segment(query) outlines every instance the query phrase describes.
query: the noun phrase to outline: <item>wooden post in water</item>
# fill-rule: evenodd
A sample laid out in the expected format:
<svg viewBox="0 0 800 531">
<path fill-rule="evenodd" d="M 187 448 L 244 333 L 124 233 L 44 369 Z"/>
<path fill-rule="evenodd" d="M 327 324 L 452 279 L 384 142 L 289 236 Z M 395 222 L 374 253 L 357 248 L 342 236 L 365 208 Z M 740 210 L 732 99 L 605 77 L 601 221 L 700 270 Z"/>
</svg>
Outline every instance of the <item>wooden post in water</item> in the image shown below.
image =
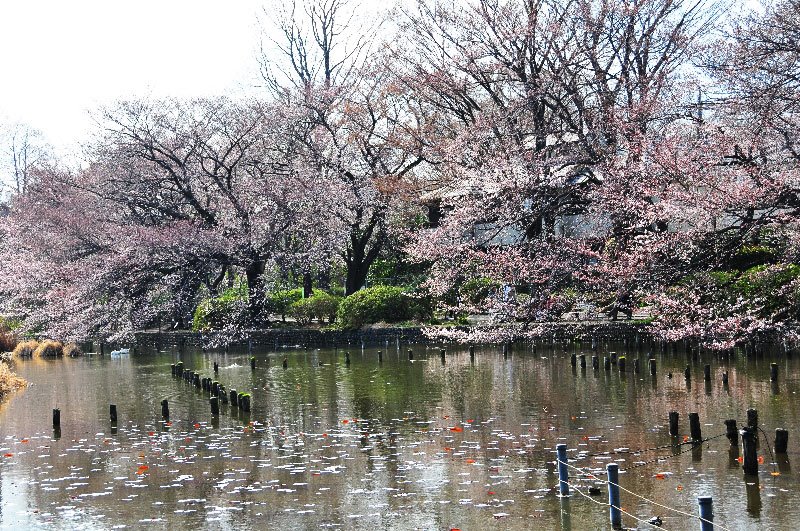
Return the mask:
<svg viewBox="0 0 800 531">
<path fill-rule="evenodd" d="M 168 420 L 170 416 L 169 408 L 167 399 L 165 399 L 161 401 L 161 405 L 162 417 L 163 418 Z"/>
<path fill-rule="evenodd" d="M 176 374 L 176 364 L 171 364 L 171 372 L 172 376 L 175 376 Z"/>
<path fill-rule="evenodd" d="M 557 452 L 559 483 L 559 492 L 561 496 L 568 496 L 569 494 L 568 476 L 567 457 L 567 444 L 557 444 L 556 448 Z"/>
<path fill-rule="evenodd" d="M 635 358 L 633 361 L 633 370 L 634 374 L 639 374 L 640 372 L 640 362 L 638 358 Z"/>
<path fill-rule="evenodd" d="M 619 465 L 616 463 L 611 463 L 607 465 L 607 472 L 608 484 L 610 520 L 613 529 L 617 529 L 621 528 L 621 514 L 620 507 L 621 503 L 619 485 Z"/>
<path fill-rule="evenodd" d="M 700 427 L 699 414 L 697 413 L 689 413 L 690 433 L 691 438 L 694 443 L 698 443 L 702 441 L 701 426 Z"/>
<path fill-rule="evenodd" d="M 706 364 L 704 367 L 704 380 L 707 382 L 711 381 L 711 368 L 710 364 Z"/>
<path fill-rule="evenodd" d="M 117 408 L 115 404 L 110 404 L 109 412 L 110 414 L 110 421 L 113 423 L 117 422 Z"/>
<path fill-rule="evenodd" d="M 55 429 L 59 429 L 60 427 L 60 409 L 53 409 L 52 412 L 52 418 L 53 428 Z"/>
<path fill-rule="evenodd" d="M 620 373 L 625 372 L 626 366 L 626 356 L 622 356 L 618 358 L 618 367 Z"/>
<path fill-rule="evenodd" d="M 441 362 L 444 364 L 446 361 L 446 349 L 442 349 L 440 350 L 440 354 Z"/>
<path fill-rule="evenodd" d="M 379 363 L 382 363 L 383 361 L 383 356 L 382 351 L 378 351 L 377 353 L 378 355 L 378 359 Z"/>
<path fill-rule="evenodd" d="M 412 349 L 408 349 L 408 360 L 410 361 L 414 359 L 414 354 Z"/>
<path fill-rule="evenodd" d="M 747 409 L 747 423 L 748 427 L 753 428 L 757 433 L 758 425 L 758 413 L 756 409 Z"/>
<path fill-rule="evenodd" d="M 576 353 L 572 353 L 571 356 L 570 362 L 572 367 L 576 367 L 577 365 L 577 357 Z"/>
<path fill-rule="evenodd" d="M 473 360 L 474 360 L 475 354 L 475 347 L 474 345 L 470 345 L 469 347 L 469 351 L 470 359 Z"/>
<path fill-rule="evenodd" d="M 580 368 L 582 369 L 586 369 L 587 364 L 586 362 L 586 358 L 585 354 L 581 354 L 579 357 L 580 363 Z"/>
<path fill-rule="evenodd" d="M 691 368 L 688 364 L 685 368 L 684 373 L 685 378 L 687 381 L 691 380 Z"/>
<path fill-rule="evenodd" d="M 350 365 L 351 362 L 350 357 L 350 353 L 346 351 L 345 354 L 345 363 L 346 365 Z"/>
<path fill-rule="evenodd" d="M 256 358 L 253 356 L 251 356 L 250 360 L 250 364 L 251 370 L 255 370 L 256 368 Z"/>
<path fill-rule="evenodd" d="M 712 497 L 708 496 L 698 497 L 699 511 L 701 522 L 701 531 L 713 531 L 714 527 L 713 522 L 713 512 Z"/>
<path fill-rule="evenodd" d="M 740 432 L 742 438 L 743 454 L 743 470 L 746 475 L 757 475 L 758 471 L 758 465 L 756 449 L 756 443 L 757 433 L 755 429 L 749 426 L 742 429 Z"/>
<path fill-rule="evenodd" d="M 618 356 L 616 352 L 611 352 L 609 356 L 612 364 L 616 364 L 617 362 L 617 356 Z"/>
<path fill-rule="evenodd" d="M 650 374 L 653 376 L 657 375 L 656 374 L 656 362 L 655 358 L 650 358 L 649 360 Z"/>
<path fill-rule="evenodd" d="M 777 382 L 778 380 L 778 367 L 777 363 L 772 363 L 770 367 L 770 381 L 773 382 Z"/>
<path fill-rule="evenodd" d="M 219 402 L 217 397 L 210 397 L 209 400 L 212 416 L 216 417 L 219 416 Z"/>
<path fill-rule="evenodd" d="M 288 368 L 288 358 L 286 357 L 284 357 L 282 364 L 283 368 L 286 369 Z"/>
<path fill-rule="evenodd" d="M 610 371 L 611 369 L 611 362 L 609 357 L 604 357 L 604 370 L 606 371 Z"/>
<path fill-rule="evenodd" d="M 781 428 L 777 428 L 775 435 L 774 450 L 776 454 L 786 454 L 788 445 L 788 430 Z"/>
<path fill-rule="evenodd" d="M 220 386 L 218 382 L 217 381 L 213 381 L 211 385 L 211 392 L 212 396 L 217 397 L 219 397 L 219 392 Z"/>
<path fill-rule="evenodd" d="M 732 446 L 738 446 L 738 442 L 739 434 L 737 427 L 737 421 L 734 419 L 729 419 L 724 421 L 726 426 L 726 436 Z"/>
<path fill-rule="evenodd" d="M 599 370 L 599 359 L 598 355 L 592 355 L 592 366 L 594 370 Z"/>
<path fill-rule="evenodd" d="M 228 402 L 228 395 L 224 386 L 223 385 L 219 385 L 218 392 L 218 396 L 223 404 L 227 404 Z"/>
<path fill-rule="evenodd" d="M 194 373 L 193 380 L 195 387 L 200 388 L 201 386 L 201 381 L 199 373 Z"/>
<path fill-rule="evenodd" d="M 674 411 L 669 411 L 669 428 L 670 436 L 675 437 L 679 436 L 678 428 L 679 420 L 679 416 L 678 412 Z"/>
<path fill-rule="evenodd" d="M 723 385 L 727 385 L 729 381 L 728 371 L 723 371 L 722 376 L 722 381 Z"/>
<path fill-rule="evenodd" d="M 230 398 L 230 402 L 231 406 L 236 407 L 238 407 L 238 394 L 236 390 L 235 389 L 231 389 L 229 394 Z"/>
<path fill-rule="evenodd" d="M 217 374 L 218 374 L 219 370 L 219 366 L 217 362 L 215 360 L 213 364 L 214 373 Z"/>
</svg>

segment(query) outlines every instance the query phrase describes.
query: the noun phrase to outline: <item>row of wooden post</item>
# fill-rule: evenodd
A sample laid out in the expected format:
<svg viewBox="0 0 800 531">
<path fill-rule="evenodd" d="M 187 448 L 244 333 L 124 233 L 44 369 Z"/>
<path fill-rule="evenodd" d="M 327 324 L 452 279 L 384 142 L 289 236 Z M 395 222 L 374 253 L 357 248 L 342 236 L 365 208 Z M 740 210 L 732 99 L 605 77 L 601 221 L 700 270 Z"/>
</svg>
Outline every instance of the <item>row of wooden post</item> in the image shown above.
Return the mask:
<svg viewBox="0 0 800 531">
<path fill-rule="evenodd" d="M 622 526 L 621 499 L 619 481 L 619 465 L 615 463 L 610 463 L 606 465 L 609 507 L 609 517 L 612 528 L 619 530 Z M 557 466 L 559 478 L 559 495 L 564 496 L 569 496 L 569 482 L 567 448 L 567 444 L 558 444 L 556 448 Z M 713 502 L 711 497 L 702 496 L 698 498 L 699 514 L 701 526 L 701 531 L 713 531 Z"/>
<path fill-rule="evenodd" d="M 753 475 L 758 473 L 758 462 L 756 452 L 758 441 L 758 412 L 754 409 L 747 409 L 747 425 L 738 431 L 736 419 L 729 419 L 724 421 L 726 428 L 726 436 L 732 446 L 737 446 L 741 435 L 743 455 L 743 469 L 745 474 Z M 778 427 L 775 431 L 774 448 L 775 454 L 786 454 L 788 447 L 788 429 Z M 689 413 L 690 435 L 692 442 L 697 444 L 703 441 L 698 413 Z M 669 432 L 672 437 L 679 437 L 678 429 L 679 413 L 672 410 L 669 414 Z"/>
<path fill-rule="evenodd" d="M 174 377 L 182 378 L 211 395 L 209 400 L 212 416 L 219 416 L 219 403 L 227 404 L 230 400 L 231 405 L 240 409 L 245 412 L 250 412 L 251 406 L 250 395 L 245 393 L 238 393 L 235 389 L 227 390 L 224 385 L 211 378 L 201 377 L 198 373 L 184 368 L 182 361 L 171 365 L 171 370 Z M 169 417 L 167 403 L 166 399 L 162 403 L 162 415 L 165 419 Z M 214 361 L 214 371 L 216 375 L 219 370 L 218 362 Z M 255 370 L 255 358 L 251 358 L 251 367 Z"/>
</svg>

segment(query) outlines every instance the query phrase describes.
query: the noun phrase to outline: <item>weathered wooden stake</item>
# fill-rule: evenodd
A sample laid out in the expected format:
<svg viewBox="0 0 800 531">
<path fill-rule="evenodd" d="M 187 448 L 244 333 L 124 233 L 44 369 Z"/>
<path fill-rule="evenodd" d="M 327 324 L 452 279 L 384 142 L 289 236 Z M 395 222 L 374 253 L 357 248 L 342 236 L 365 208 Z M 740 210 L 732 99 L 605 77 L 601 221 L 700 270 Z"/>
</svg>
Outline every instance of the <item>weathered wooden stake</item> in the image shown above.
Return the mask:
<svg viewBox="0 0 800 531">
<path fill-rule="evenodd" d="M 726 426 L 726 436 L 732 446 L 738 446 L 738 442 L 739 434 L 737 427 L 737 421 L 734 419 L 729 419 L 724 421 Z"/>
<path fill-rule="evenodd" d="M 117 422 L 117 409 L 116 405 L 112 404 L 110 404 L 109 412 L 110 414 L 110 421 L 113 423 Z"/>
<path fill-rule="evenodd" d="M 216 397 L 210 397 L 209 400 L 212 416 L 219 416 L 219 399 Z"/>
<path fill-rule="evenodd" d="M 571 356 L 570 362 L 572 367 L 576 367 L 577 365 L 577 357 L 576 353 L 572 353 Z"/>
<path fill-rule="evenodd" d="M 442 364 L 443 363 L 445 363 L 446 359 L 446 349 L 441 349 L 440 354 Z"/>
<path fill-rule="evenodd" d="M 212 396 L 217 397 L 219 397 L 219 393 L 220 387 L 219 383 L 217 381 L 213 381 L 211 385 L 211 392 Z"/>
<path fill-rule="evenodd" d="M 569 494 L 568 476 L 567 457 L 567 444 L 557 444 L 556 448 L 557 452 L 559 483 L 559 491 L 561 496 L 568 496 Z"/>
<path fill-rule="evenodd" d="M 616 352 L 611 352 L 609 356 L 612 364 L 616 364 L 617 362 L 618 356 Z"/>
<path fill-rule="evenodd" d="M 770 381 L 773 382 L 777 382 L 778 380 L 778 367 L 777 363 L 772 363 L 770 367 Z"/>
<path fill-rule="evenodd" d="M 283 368 L 286 369 L 288 368 L 288 358 L 286 357 L 284 357 L 282 364 Z"/>
<path fill-rule="evenodd" d="M 775 437 L 774 450 L 776 454 L 786 454 L 788 445 L 788 430 L 781 428 L 776 429 Z"/>
<path fill-rule="evenodd" d="M 702 436 L 700 422 L 698 413 L 689 413 L 690 433 L 691 438 L 694 443 L 702 442 Z"/>
<path fill-rule="evenodd" d="M 378 359 L 379 363 L 382 363 L 383 361 L 383 356 L 382 351 L 378 351 L 377 353 L 378 355 Z"/>
<path fill-rule="evenodd" d="M 586 362 L 586 358 L 585 354 L 581 354 L 579 357 L 580 363 L 580 368 L 582 369 L 586 369 L 587 364 Z"/>
<path fill-rule="evenodd" d="M 621 516 L 620 505 L 621 507 L 619 484 L 619 465 L 615 463 L 611 463 L 607 465 L 608 488 L 609 494 L 609 501 L 610 521 L 613 528 L 621 528 Z"/>
<path fill-rule="evenodd" d="M 223 385 L 219 385 L 218 390 L 218 396 L 223 404 L 227 404 L 228 402 L 228 395 L 226 390 L 224 386 Z"/>
<path fill-rule="evenodd" d="M 674 411 L 669 411 L 669 428 L 670 436 L 675 437 L 679 436 L 678 428 L 679 420 L 679 416 L 678 412 Z"/>
<path fill-rule="evenodd" d="M 345 363 L 346 365 L 350 365 L 351 361 L 350 358 L 350 354 L 349 352 L 345 352 Z"/>
<path fill-rule="evenodd" d="M 729 381 L 728 371 L 723 371 L 722 376 L 722 381 L 723 385 L 727 385 Z"/>
<path fill-rule="evenodd" d="M 475 352 L 475 347 L 474 345 L 470 345 L 469 348 L 469 354 L 471 359 L 474 360 Z"/>
<path fill-rule="evenodd" d="M 620 372 L 625 372 L 626 364 L 626 356 L 622 356 L 618 358 L 618 367 Z"/>
<path fill-rule="evenodd" d="M 757 430 L 751 427 L 745 427 L 740 432 L 742 438 L 743 454 L 743 470 L 746 475 L 757 475 L 758 471 L 758 465 L 756 449 Z"/>
<path fill-rule="evenodd" d="M 256 368 L 256 358 L 253 356 L 251 356 L 250 361 L 251 370 L 255 370 Z"/>
<path fill-rule="evenodd" d="M 594 370 L 599 370 L 599 359 L 598 355 L 592 355 L 592 366 Z"/>
<path fill-rule="evenodd" d="M 611 362 L 609 357 L 604 357 L 604 370 L 609 371 L 610 371 L 611 367 Z"/>
<path fill-rule="evenodd" d="M 199 373 L 194 373 L 194 378 L 193 376 L 195 388 L 196 387 L 199 388 L 201 387 L 201 381 Z"/>
<path fill-rule="evenodd" d="M 236 407 L 238 407 L 238 394 L 236 390 L 235 389 L 231 389 L 229 394 L 230 398 L 230 402 L 231 406 Z"/>
<path fill-rule="evenodd" d="M 713 506 L 712 497 L 708 496 L 698 497 L 699 511 L 701 522 L 701 531 L 713 531 L 714 527 L 713 522 Z"/>
<path fill-rule="evenodd" d="M 53 427 L 54 429 L 59 428 L 60 428 L 60 409 L 53 409 L 52 412 L 52 417 Z"/>
<path fill-rule="evenodd" d="M 704 380 L 707 381 L 711 381 L 711 368 L 710 364 L 706 364 L 704 367 Z"/>
<path fill-rule="evenodd" d="M 758 413 L 756 409 L 747 409 L 747 423 L 748 427 L 753 428 L 757 433 L 758 425 Z"/>
<path fill-rule="evenodd" d="M 162 418 L 167 419 L 169 419 L 170 415 L 168 403 L 168 399 L 161 400 L 161 404 Z"/>
<path fill-rule="evenodd" d="M 650 358 L 649 360 L 650 374 L 653 376 L 657 375 L 656 374 L 656 361 L 654 358 Z"/>
<path fill-rule="evenodd" d="M 215 360 L 213 364 L 214 373 L 217 374 L 219 371 L 219 366 L 217 362 Z"/>
<path fill-rule="evenodd" d="M 176 372 L 176 366 L 175 364 L 171 364 L 171 372 L 172 376 L 175 376 Z"/>
</svg>

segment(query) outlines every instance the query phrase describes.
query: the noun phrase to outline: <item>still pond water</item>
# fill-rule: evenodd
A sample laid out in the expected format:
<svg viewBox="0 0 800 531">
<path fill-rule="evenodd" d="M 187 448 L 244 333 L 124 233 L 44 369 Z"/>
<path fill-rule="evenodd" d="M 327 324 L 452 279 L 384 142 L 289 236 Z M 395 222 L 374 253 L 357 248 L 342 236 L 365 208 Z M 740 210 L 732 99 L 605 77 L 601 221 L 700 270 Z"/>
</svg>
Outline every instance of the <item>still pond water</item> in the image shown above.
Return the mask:
<svg viewBox="0 0 800 531">
<path fill-rule="evenodd" d="M 645 369 L 647 354 L 628 353 L 628 371 L 571 368 L 570 355 L 577 347 L 515 348 L 506 360 L 498 350 L 478 349 L 473 363 L 466 349 L 449 346 L 444 365 L 437 348 L 413 344 L 415 361 L 408 361 L 407 347 L 351 349 L 351 365 L 345 364 L 343 350 L 282 349 L 256 352 L 258 368 L 252 372 L 246 352 L 139 353 L 134 356 L 19 361 L 15 369 L 32 384 L 0 405 L 0 529 L 196 528 L 201 529 L 487 529 L 608 529 L 607 491 L 603 481 L 607 462 L 619 463 L 625 526 L 653 530 L 645 521 L 660 515 L 663 529 L 698 529 L 697 496 L 712 495 L 717 529 L 796 529 L 800 518 L 800 432 L 800 360 L 779 358 L 780 383 L 769 383 L 770 359 L 739 356 L 727 361 L 711 360 L 713 382 L 703 384 L 703 359 L 691 361 L 693 378 L 688 385 L 682 374 L 688 358 L 684 353 L 658 355 L 658 374 L 652 379 Z M 724 419 L 736 418 L 742 426 L 749 407 L 756 408 L 769 442 L 762 438 L 758 453 L 764 460 L 757 479 L 745 478 L 725 436 Z M 213 362 L 219 362 L 218 382 L 253 395 L 249 415 L 222 404 L 219 419 L 212 419 L 207 393 L 170 375 L 170 365 L 179 359 L 205 376 L 213 376 Z M 679 411 L 681 435 L 688 432 L 687 412 L 699 412 L 704 437 L 715 437 L 695 450 L 668 436 L 668 411 Z M 567 499 L 558 497 L 554 447 L 567 442 L 571 482 L 577 487 Z M 776 426 L 790 429 L 789 456 L 773 458 L 769 451 Z M 61 434 L 52 431 L 51 409 L 61 408 Z M 120 419 L 114 429 L 109 422 L 109 404 L 117 404 Z M 170 423 L 161 420 L 161 400 L 169 400 Z M 642 356 L 642 374 L 632 373 L 632 358 Z M 721 371 L 730 371 L 730 385 L 722 386 Z M 585 495 L 594 484 L 602 488 L 599 496 Z M 600 356 L 611 350 L 622 353 L 622 346 L 606 346 Z M 383 363 L 378 363 L 377 349 L 384 348 Z"/>
</svg>

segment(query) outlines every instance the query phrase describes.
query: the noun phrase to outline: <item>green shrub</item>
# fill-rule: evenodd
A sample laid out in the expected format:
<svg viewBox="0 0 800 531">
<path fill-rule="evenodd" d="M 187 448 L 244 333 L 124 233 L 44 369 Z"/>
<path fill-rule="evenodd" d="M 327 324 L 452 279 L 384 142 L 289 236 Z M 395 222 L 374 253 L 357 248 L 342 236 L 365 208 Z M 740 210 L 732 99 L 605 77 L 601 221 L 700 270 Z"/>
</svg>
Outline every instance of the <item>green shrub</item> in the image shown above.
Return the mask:
<svg viewBox="0 0 800 531">
<path fill-rule="evenodd" d="M 241 311 L 247 306 L 248 294 L 246 282 L 238 279 L 232 287 L 225 290 L 220 296 L 204 299 L 196 308 L 193 316 L 192 331 L 202 331 L 219 330 L 226 324 L 237 318 Z"/>
<path fill-rule="evenodd" d="M 293 302 L 288 310 L 289 314 L 300 324 L 308 324 L 315 318 L 322 322 L 327 319 L 330 323 L 335 319 L 338 308 L 342 298 L 330 294 L 324 291 L 318 290 L 313 293 L 311 297 Z"/>
<path fill-rule="evenodd" d="M 358 328 L 368 323 L 385 322 L 400 322 L 412 319 L 428 319 L 432 313 L 432 301 L 428 298 L 417 298 L 410 295 L 405 288 L 379 285 L 361 290 L 345 298 L 338 307 L 337 318 L 337 324 L 343 328 Z"/>
<path fill-rule="evenodd" d="M 303 299 L 303 288 L 296 288 L 289 290 L 281 290 L 270 293 L 268 300 L 268 311 L 272 314 L 280 315 L 282 320 L 285 321 L 286 316 L 289 314 L 289 310 L 292 304 Z"/>
<path fill-rule="evenodd" d="M 488 297 L 500 289 L 500 283 L 489 278 L 483 277 L 469 279 L 460 287 L 459 291 L 462 299 L 471 304 L 480 304 Z"/>
</svg>

